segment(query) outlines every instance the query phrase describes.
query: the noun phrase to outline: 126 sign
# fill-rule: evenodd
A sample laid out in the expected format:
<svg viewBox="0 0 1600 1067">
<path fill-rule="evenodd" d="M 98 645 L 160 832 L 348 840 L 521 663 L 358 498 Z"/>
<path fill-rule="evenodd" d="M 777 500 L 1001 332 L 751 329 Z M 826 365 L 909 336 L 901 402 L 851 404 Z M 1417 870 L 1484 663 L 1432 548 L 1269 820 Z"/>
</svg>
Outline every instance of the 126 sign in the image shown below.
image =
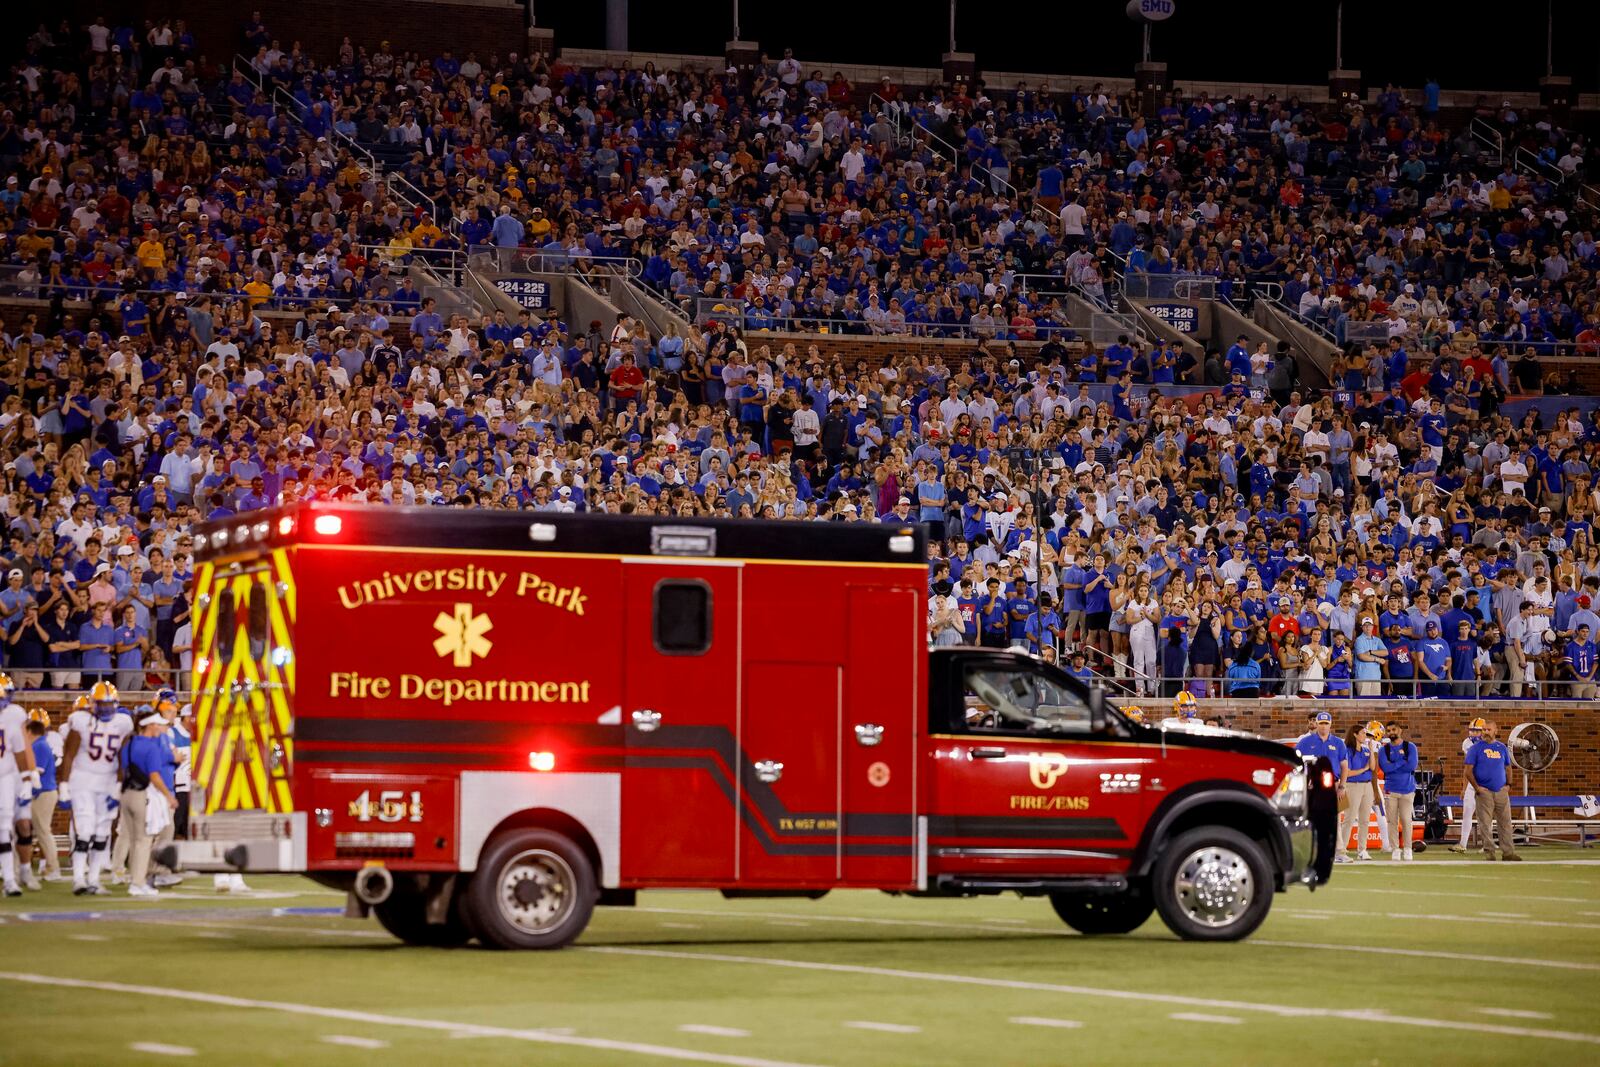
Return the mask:
<svg viewBox="0 0 1600 1067">
<path fill-rule="evenodd" d="M 1146 306 L 1148 311 L 1174 330 L 1186 334 L 1196 333 L 1198 329 L 1198 308 L 1193 305 L 1184 303 L 1154 303 Z"/>
</svg>

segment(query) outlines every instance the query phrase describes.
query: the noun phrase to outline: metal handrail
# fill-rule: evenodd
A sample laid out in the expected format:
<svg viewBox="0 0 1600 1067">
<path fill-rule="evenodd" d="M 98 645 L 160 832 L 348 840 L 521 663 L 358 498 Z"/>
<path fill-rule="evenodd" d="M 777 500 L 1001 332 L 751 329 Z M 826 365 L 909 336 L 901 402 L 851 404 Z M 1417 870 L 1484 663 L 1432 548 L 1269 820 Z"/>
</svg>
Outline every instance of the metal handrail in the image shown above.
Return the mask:
<svg viewBox="0 0 1600 1067">
<path fill-rule="evenodd" d="M 1495 163 L 1502 163 L 1505 157 L 1504 148 L 1504 137 L 1499 129 L 1485 120 L 1474 117 L 1469 125 L 1469 132 L 1472 137 L 1485 147 L 1492 148 L 1495 154 Z"/>
<path fill-rule="evenodd" d="M 1518 146 L 1513 153 L 1513 164 L 1515 168 L 1533 176 L 1542 176 L 1560 186 L 1564 186 L 1568 177 L 1560 168 L 1542 158 L 1536 153 L 1524 147 Z"/>
<path fill-rule="evenodd" d="M 905 116 L 909 121 L 911 132 L 907 132 L 900 125 L 900 109 L 893 107 L 891 102 L 874 92 L 868 95 L 868 108 L 876 106 L 889 116 L 898 140 L 909 141 L 914 139 L 915 133 L 920 132 L 928 139 L 943 147 L 951 161 L 958 169 L 962 158 L 962 151 L 918 120 L 910 116 L 909 109 L 905 109 Z M 970 176 L 981 169 L 990 179 L 999 182 L 1008 192 L 1013 201 L 1019 199 L 1018 189 L 1006 179 L 999 177 L 992 169 L 975 161 L 969 164 L 969 180 L 976 180 Z"/>
<path fill-rule="evenodd" d="M 437 216 L 437 202 L 401 175 L 386 172 L 381 162 L 367 149 L 352 137 L 339 131 L 330 120 L 328 133 L 336 143 L 362 161 L 368 174 L 383 185 L 394 198 L 414 211 L 426 204 L 430 217 Z M 274 85 L 271 90 L 270 101 L 284 110 L 301 130 L 305 130 L 301 102 L 281 87 Z M 236 53 L 233 58 L 232 69 L 245 77 L 260 91 L 265 93 L 268 89 L 264 76 L 256 70 L 248 58 Z M 401 185 L 417 198 L 395 189 L 396 184 Z"/>
<path fill-rule="evenodd" d="M 998 337 L 1012 333 L 1009 323 L 992 328 L 973 327 L 969 324 L 907 323 L 902 329 L 874 332 L 869 324 L 862 320 L 824 319 L 796 316 L 775 319 L 777 324 L 770 328 L 753 328 L 747 325 L 742 326 L 748 336 L 752 333 L 799 333 L 808 334 L 825 333 L 884 339 L 909 337 L 963 339 Z M 1036 335 L 1035 339 L 1043 339 L 1053 334 L 1071 334 L 1074 338 L 1082 331 L 1070 325 L 1036 325 L 1030 329 Z"/>
<path fill-rule="evenodd" d="M 1318 323 L 1301 315 L 1297 308 L 1292 307 L 1283 301 L 1281 288 L 1277 297 L 1268 296 L 1264 297 L 1269 307 L 1287 316 L 1293 321 L 1299 325 L 1315 332 L 1336 346 L 1342 346 L 1337 336 L 1325 327 Z"/>
</svg>

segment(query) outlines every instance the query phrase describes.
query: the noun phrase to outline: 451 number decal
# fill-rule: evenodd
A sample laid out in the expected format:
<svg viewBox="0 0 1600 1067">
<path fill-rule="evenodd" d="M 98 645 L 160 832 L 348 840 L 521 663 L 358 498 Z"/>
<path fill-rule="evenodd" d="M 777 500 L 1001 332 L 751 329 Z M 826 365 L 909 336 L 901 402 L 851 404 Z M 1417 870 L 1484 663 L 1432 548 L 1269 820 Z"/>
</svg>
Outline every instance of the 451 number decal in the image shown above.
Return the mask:
<svg viewBox="0 0 1600 1067">
<path fill-rule="evenodd" d="M 365 790 L 349 803 L 348 816 L 362 822 L 378 821 L 384 823 L 421 822 L 423 818 L 423 807 L 421 791 L 386 790 L 379 792 L 375 801 L 371 790 Z"/>
</svg>

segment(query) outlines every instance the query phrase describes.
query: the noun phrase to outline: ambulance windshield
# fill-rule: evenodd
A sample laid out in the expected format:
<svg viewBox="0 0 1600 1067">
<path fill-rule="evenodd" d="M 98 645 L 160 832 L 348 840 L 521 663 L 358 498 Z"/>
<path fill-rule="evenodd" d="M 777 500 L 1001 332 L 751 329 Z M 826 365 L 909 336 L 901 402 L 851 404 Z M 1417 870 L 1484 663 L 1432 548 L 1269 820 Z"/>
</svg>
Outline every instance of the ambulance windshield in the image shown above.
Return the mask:
<svg viewBox="0 0 1600 1067">
<path fill-rule="evenodd" d="M 1026 668 L 972 667 L 966 673 L 965 711 L 967 727 L 979 730 L 1014 731 L 1020 729 L 1036 732 L 1087 732 L 1091 726 L 1090 710 L 1083 700 L 1044 676 Z"/>
</svg>

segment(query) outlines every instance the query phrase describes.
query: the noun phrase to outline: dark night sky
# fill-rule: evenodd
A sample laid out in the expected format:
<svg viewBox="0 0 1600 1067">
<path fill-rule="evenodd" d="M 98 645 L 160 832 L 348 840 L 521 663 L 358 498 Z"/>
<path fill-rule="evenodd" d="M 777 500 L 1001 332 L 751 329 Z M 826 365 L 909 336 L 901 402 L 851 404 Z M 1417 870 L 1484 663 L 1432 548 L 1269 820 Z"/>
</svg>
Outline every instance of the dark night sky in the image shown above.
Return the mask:
<svg viewBox="0 0 1600 1067">
<path fill-rule="evenodd" d="M 1447 89 L 1534 90 L 1545 71 L 1546 0 L 1491 4 L 1430 0 L 1345 0 L 1344 65 L 1361 70 L 1368 84 L 1392 79 L 1417 86 L 1431 70 Z M 1177 0 L 1174 17 L 1154 27 L 1153 58 L 1165 61 L 1177 85 L 1189 79 L 1324 84 L 1334 58 L 1335 3 L 1331 0 Z M 1123 14 L 1124 0 L 1059 0 L 1052 4 L 959 0 L 957 34 L 960 49 L 977 53 L 980 66 L 1022 72 L 1128 76 L 1139 57 L 1140 28 Z M 935 67 L 946 47 L 948 14 L 944 0 L 788 0 L 744 0 L 740 7 L 743 35 L 776 52 L 792 46 L 802 61 L 876 62 Z M 731 0 L 631 0 L 630 43 L 635 50 L 719 55 L 732 30 Z M 1573 76 L 1579 91 L 1600 91 L 1600 4 L 1587 0 L 1555 0 L 1555 73 Z M 605 0 L 535 0 L 539 23 L 554 27 L 559 43 L 575 47 L 603 47 Z"/>
</svg>

